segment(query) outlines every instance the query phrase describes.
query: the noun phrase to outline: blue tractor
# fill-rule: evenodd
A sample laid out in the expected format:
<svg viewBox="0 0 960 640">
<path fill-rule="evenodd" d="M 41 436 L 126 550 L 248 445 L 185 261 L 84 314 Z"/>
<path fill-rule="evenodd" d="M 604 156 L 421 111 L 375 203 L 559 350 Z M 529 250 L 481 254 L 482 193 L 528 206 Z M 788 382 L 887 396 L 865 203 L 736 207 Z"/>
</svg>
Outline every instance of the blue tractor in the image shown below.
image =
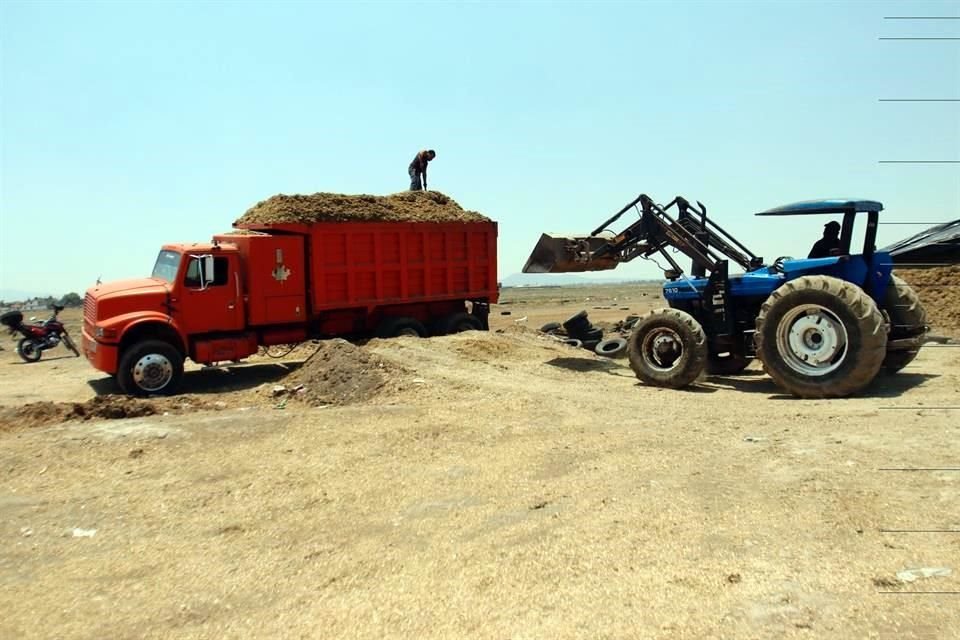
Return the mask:
<svg viewBox="0 0 960 640">
<path fill-rule="evenodd" d="M 523 269 L 526 274 L 609 270 L 636 258 L 662 257 L 668 265 L 662 293 L 670 308 L 655 309 L 633 326 L 628 345 L 629 364 L 639 379 L 648 384 L 682 389 L 705 373 L 734 376 L 756 358 L 779 386 L 795 396 L 810 398 L 844 397 L 858 392 L 871 383 L 880 371 L 897 372 L 915 359 L 928 331 L 925 312 L 914 290 L 892 273 L 890 256 L 874 248 L 881 203 L 867 200 L 821 200 L 797 203 L 761 212 L 760 216 L 842 214 L 838 245 L 828 257 L 807 259 L 779 258 L 768 265 L 711 219 L 702 203 L 678 197 L 663 207 L 642 193 L 587 236 L 575 237 L 543 234 Z M 861 253 L 851 247 L 855 218 L 866 213 L 867 225 Z M 640 218 L 618 233 L 608 227 L 633 208 Z M 693 260 L 689 275 L 674 258 L 677 250 Z M 742 268 L 744 273 L 729 274 L 730 261 Z"/>
</svg>

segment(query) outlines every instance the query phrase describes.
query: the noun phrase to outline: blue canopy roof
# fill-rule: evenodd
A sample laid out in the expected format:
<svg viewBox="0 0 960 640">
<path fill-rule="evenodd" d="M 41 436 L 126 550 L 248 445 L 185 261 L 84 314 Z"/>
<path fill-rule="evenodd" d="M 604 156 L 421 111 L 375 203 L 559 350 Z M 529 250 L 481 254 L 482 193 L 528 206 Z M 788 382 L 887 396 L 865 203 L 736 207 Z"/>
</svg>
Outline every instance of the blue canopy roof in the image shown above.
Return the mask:
<svg viewBox="0 0 960 640">
<path fill-rule="evenodd" d="M 880 202 L 869 200 L 845 199 L 825 199 L 799 202 L 778 207 L 756 214 L 760 216 L 830 214 L 853 212 L 878 212 L 884 209 Z"/>
</svg>

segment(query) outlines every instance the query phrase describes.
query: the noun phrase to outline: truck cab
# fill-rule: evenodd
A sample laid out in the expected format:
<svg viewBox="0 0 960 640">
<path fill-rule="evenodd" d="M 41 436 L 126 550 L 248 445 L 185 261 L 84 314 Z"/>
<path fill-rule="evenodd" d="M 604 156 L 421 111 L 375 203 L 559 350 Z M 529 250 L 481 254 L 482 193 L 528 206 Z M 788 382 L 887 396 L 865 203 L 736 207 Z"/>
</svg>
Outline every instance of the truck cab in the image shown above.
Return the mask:
<svg viewBox="0 0 960 640">
<path fill-rule="evenodd" d="M 136 395 L 159 393 L 177 382 L 182 374 L 184 361 L 188 357 L 202 363 L 240 359 L 257 351 L 256 338 L 243 332 L 245 325 L 244 300 L 241 277 L 243 266 L 237 246 L 227 243 L 214 242 L 199 244 L 168 244 L 161 248 L 150 277 L 97 285 L 87 290 L 84 305 L 83 352 L 94 367 L 115 376 L 123 391 Z"/>
</svg>

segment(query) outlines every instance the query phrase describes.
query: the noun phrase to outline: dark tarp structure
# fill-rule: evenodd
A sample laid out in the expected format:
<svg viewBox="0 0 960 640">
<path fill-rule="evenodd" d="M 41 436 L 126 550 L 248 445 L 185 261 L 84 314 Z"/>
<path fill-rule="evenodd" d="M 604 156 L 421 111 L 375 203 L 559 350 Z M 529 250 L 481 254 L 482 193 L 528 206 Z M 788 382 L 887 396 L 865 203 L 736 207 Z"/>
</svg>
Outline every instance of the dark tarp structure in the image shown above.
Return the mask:
<svg viewBox="0 0 960 640">
<path fill-rule="evenodd" d="M 918 266 L 960 264 L 960 219 L 931 227 L 910 237 L 894 243 L 881 250 L 890 254 L 895 265 L 906 266 Z"/>
</svg>

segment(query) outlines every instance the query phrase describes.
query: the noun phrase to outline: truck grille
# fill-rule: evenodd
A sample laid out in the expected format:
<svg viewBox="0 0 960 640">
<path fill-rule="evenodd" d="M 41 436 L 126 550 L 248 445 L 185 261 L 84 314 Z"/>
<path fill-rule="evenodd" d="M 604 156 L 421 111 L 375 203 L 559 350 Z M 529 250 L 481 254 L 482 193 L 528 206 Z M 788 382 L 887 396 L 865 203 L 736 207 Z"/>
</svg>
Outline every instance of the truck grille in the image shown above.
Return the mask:
<svg viewBox="0 0 960 640">
<path fill-rule="evenodd" d="M 88 335 L 94 335 L 94 328 L 96 321 L 96 300 L 88 293 L 87 293 L 84 300 L 84 327 Z"/>
</svg>

